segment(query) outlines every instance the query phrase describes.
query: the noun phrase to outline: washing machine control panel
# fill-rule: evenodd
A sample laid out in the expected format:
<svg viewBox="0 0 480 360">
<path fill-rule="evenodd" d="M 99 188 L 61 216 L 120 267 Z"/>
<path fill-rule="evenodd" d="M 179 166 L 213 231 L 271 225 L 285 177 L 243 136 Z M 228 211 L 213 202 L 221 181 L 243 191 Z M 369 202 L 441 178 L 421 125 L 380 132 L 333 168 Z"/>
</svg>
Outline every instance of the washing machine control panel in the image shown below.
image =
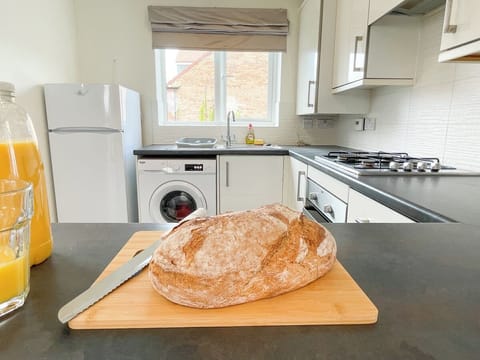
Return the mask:
<svg viewBox="0 0 480 360">
<path fill-rule="evenodd" d="M 198 171 L 202 172 L 204 168 L 204 166 L 201 162 L 200 164 L 185 164 L 185 171 Z"/>
<path fill-rule="evenodd" d="M 156 171 L 168 174 L 190 174 L 194 173 L 211 174 L 216 174 L 216 159 L 185 159 L 179 158 L 175 159 L 153 158 L 140 158 L 137 163 L 137 167 L 138 171 Z"/>
</svg>

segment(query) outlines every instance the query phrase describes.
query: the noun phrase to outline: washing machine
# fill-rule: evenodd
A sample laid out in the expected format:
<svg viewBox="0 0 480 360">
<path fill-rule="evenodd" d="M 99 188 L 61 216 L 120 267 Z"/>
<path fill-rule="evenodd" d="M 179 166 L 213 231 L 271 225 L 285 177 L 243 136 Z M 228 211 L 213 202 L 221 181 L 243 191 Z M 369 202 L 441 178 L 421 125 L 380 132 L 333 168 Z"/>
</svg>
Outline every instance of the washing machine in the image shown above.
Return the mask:
<svg viewBox="0 0 480 360">
<path fill-rule="evenodd" d="M 216 215 L 216 159 L 152 158 L 138 158 L 137 163 L 137 184 L 139 219 L 140 223 L 176 223 L 198 208 L 204 207 L 209 215 Z"/>
</svg>

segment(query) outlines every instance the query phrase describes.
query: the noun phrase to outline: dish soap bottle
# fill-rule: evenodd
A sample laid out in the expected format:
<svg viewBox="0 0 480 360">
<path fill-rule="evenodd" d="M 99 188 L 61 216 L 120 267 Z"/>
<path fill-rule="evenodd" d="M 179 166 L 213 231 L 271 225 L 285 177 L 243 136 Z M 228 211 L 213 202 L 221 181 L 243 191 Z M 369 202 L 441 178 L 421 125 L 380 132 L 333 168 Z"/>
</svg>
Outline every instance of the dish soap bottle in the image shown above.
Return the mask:
<svg viewBox="0 0 480 360">
<path fill-rule="evenodd" d="M 34 199 L 34 210 L 30 230 L 30 250 L 29 254 L 30 266 L 41 263 L 51 255 L 53 242 L 52 241 L 51 228 L 43 163 L 38 148 L 36 134 L 31 120 L 27 112 L 15 102 L 15 88 L 13 84 L 5 82 L 0 82 L 0 178 L 14 179 L 18 178 L 32 183 Z"/>
<path fill-rule="evenodd" d="M 245 140 L 246 144 L 254 144 L 255 138 L 254 132 L 252 124 L 249 124 L 248 129 L 248 131 Z"/>
</svg>

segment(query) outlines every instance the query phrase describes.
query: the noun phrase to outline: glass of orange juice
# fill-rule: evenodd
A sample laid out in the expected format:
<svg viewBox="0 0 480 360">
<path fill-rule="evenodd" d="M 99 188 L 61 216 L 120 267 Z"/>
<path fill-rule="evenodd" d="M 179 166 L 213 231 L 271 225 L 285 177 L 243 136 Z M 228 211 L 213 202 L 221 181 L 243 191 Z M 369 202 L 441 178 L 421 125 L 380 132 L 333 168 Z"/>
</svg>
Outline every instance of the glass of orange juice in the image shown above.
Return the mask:
<svg viewBox="0 0 480 360">
<path fill-rule="evenodd" d="M 33 212 L 33 203 L 32 184 L 23 180 L 11 179 L 0 179 L 0 317 L 22 306 L 24 303 L 29 291 L 30 268 L 29 262 L 30 224 Z"/>
</svg>

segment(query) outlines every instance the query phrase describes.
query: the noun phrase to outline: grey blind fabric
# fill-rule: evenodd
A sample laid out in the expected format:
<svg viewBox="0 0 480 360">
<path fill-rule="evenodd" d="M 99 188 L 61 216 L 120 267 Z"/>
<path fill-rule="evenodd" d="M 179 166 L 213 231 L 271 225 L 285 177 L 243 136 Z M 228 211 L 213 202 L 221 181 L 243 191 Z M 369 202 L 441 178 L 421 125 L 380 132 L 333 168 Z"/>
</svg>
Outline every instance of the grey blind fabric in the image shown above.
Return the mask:
<svg viewBox="0 0 480 360">
<path fill-rule="evenodd" d="M 286 51 L 286 37 L 288 33 L 288 22 L 286 9 L 266 9 L 202 7 L 149 6 L 148 10 L 153 34 L 153 48 L 173 48 L 219 50 L 258 51 Z"/>
</svg>

